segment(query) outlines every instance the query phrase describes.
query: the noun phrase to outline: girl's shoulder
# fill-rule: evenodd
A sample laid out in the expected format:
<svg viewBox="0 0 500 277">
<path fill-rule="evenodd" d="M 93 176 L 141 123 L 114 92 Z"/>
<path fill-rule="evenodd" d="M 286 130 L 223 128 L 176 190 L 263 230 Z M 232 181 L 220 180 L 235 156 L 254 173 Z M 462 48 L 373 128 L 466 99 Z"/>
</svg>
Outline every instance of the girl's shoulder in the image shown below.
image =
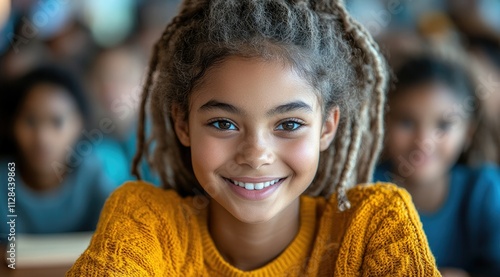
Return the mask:
<svg viewBox="0 0 500 277">
<path fill-rule="evenodd" d="M 455 181 L 463 181 L 469 183 L 494 183 L 499 182 L 500 178 L 500 167 L 497 165 L 489 163 L 486 163 L 481 165 L 472 167 L 460 164 L 456 165 L 452 168 L 452 176 Z"/>
<path fill-rule="evenodd" d="M 474 167 L 456 166 L 453 169 L 453 177 L 452 182 L 455 187 L 461 187 L 463 191 L 463 204 L 467 206 L 466 210 L 469 214 L 470 219 L 474 221 L 479 220 L 478 214 L 490 213 L 492 210 L 497 214 L 500 210 L 500 188 L 500 167 L 493 164 L 486 164 Z"/>
<path fill-rule="evenodd" d="M 411 198 L 408 192 L 404 189 L 394 184 L 386 182 L 375 182 L 377 183 L 364 184 L 360 184 L 355 186 L 350 189 L 347 193 L 348 198 L 351 203 L 352 208 L 357 208 L 369 206 L 379 207 L 389 204 L 404 203 L 411 202 Z"/>
<path fill-rule="evenodd" d="M 125 203 L 144 206 L 154 210 L 159 209 L 176 206 L 186 201 L 187 198 L 182 198 L 174 189 L 166 189 L 158 187 L 153 184 L 140 180 L 135 180 L 126 182 L 118 188 L 111 194 L 110 199 L 119 199 Z"/>
<path fill-rule="evenodd" d="M 335 247 L 338 254 L 337 264 L 345 265 L 350 264 L 360 272 L 383 272 L 388 276 L 440 276 L 437 272 L 434 259 L 429 249 L 418 215 L 410 197 L 409 193 L 393 184 L 377 182 L 379 183 L 355 186 L 348 190 L 347 197 L 351 204 L 350 208 L 342 212 L 338 211 L 336 194 L 332 195 L 322 216 L 320 225 L 319 234 L 327 244 Z M 395 268 L 393 264 L 401 265 Z"/>
<path fill-rule="evenodd" d="M 500 190 L 500 167 L 493 164 L 484 164 L 479 166 L 471 167 L 463 165 L 457 165 L 453 167 L 451 177 L 451 184 L 454 188 L 462 191 L 461 196 L 473 201 L 476 196 L 478 202 L 482 202 L 485 194 Z"/>
<path fill-rule="evenodd" d="M 129 218 L 135 218 L 141 221 L 160 224 L 166 224 L 185 225 L 183 219 L 200 214 L 200 210 L 204 210 L 208 203 L 204 207 L 200 204 L 196 205 L 197 200 L 192 197 L 182 197 L 174 189 L 164 189 L 143 181 L 128 181 L 113 192 L 107 201 L 103 213 L 111 213 Z M 185 217 L 180 216 L 185 214 Z"/>
<path fill-rule="evenodd" d="M 183 198 L 173 190 L 162 189 L 143 181 L 129 181 L 115 190 L 107 200 L 100 216 L 98 225 L 88 248 L 76 262 L 68 275 L 73 276 L 85 276 L 89 275 L 98 276 L 120 273 L 127 273 L 127 276 L 143 276 L 147 273 L 152 276 L 173 276 L 172 272 L 187 264 L 190 260 L 199 259 L 201 246 L 201 237 L 199 233 L 199 218 L 190 202 L 190 198 Z M 194 253 L 198 255 L 195 257 L 184 253 Z"/>
<path fill-rule="evenodd" d="M 343 212 L 339 212 L 337 205 L 337 194 L 331 195 L 328 201 L 328 206 L 326 210 L 332 211 L 329 215 L 323 214 L 329 217 L 333 216 L 335 218 L 339 216 L 347 220 L 347 219 L 352 223 L 358 221 L 364 221 L 369 218 L 373 222 L 378 219 L 382 220 L 389 215 L 395 218 L 412 218 L 416 216 L 416 211 L 411 199 L 410 195 L 405 189 L 401 188 L 396 185 L 391 183 L 377 182 L 378 183 L 362 184 L 357 185 L 347 190 L 347 197 L 352 207 Z"/>
</svg>

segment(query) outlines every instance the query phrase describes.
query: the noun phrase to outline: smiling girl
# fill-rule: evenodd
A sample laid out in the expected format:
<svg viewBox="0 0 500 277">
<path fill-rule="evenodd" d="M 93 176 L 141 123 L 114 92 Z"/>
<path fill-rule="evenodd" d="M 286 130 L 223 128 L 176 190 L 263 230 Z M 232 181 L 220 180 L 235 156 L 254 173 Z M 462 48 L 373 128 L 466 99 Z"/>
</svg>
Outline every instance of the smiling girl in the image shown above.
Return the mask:
<svg viewBox="0 0 500 277">
<path fill-rule="evenodd" d="M 155 145 L 154 162 L 165 188 L 159 189 L 141 181 L 128 183 L 115 192 L 108 201 L 91 244 L 68 272 L 68 276 L 100 276 L 104 275 L 151 276 L 439 276 L 420 222 L 408 193 L 390 184 L 355 186 L 370 181 L 381 144 L 386 71 L 377 46 L 363 28 L 350 17 L 340 1 L 186 1 L 155 47 L 142 100 L 140 132 L 138 138 L 139 150 L 135 160 L 135 173 L 140 177 L 137 167 L 148 145 L 143 131 L 145 112 L 148 106 L 153 116 L 153 134 L 149 142 Z"/>
<path fill-rule="evenodd" d="M 397 80 L 396 87 L 389 94 L 389 109 L 387 119 L 386 145 L 387 161 L 377 167 L 375 176 L 377 180 L 394 182 L 408 190 L 418 211 L 432 251 L 443 276 L 500 276 L 500 170 L 495 165 L 483 165 L 475 167 L 469 167 L 459 162 L 459 157 L 467 147 L 471 140 L 477 114 L 474 82 L 470 75 L 460 63 L 426 54 L 408 59 L 396 73 Z"/>
</svg>

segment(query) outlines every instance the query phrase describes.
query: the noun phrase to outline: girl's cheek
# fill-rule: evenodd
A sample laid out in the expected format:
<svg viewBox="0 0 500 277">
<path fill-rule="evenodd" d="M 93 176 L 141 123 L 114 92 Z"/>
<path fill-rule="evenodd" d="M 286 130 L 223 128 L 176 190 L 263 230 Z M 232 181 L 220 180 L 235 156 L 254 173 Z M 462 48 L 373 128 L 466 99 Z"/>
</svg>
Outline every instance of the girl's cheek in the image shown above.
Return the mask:
<svg viewBox="0 0 500 277">
<path fill-rule="evenodd" d="M 319 145 L 319 138 L 313 138 L 308 136 L 303 138 L 282 142 L 280 147 L 278 148 L 280 152 L 279 156 L 282 160 L 282 162 L 288 165 L 291 169 L 297 173 L 302 172 L 311 172 L 315 173 L 316 171 L 311 169 L 317 167 L 320 154 Z"/>
<path fill-rule="evenodd" d="M 387 146 L 391 154 L 395 156 L 401 155 L 408 151 L 412 148 L 412 136 L 410 136 L 407 132 L 399 130 L 396 128 L 393 129 L 387 133 Z"/>
<path fill-rule="evenodd" d="M 235 149 L 234 142 L 227 140 L 204 135 L 204 136 L 194 137 L 191 142 L 191 154 L 193 159 L 193 163 L 197 163 L 213 170 L 219 167 L 230 158 L 232 153 Z"/>
<path fill-rule="evenodd" d="M 442 136 L 440 142 L 439 140 L 439 144 L 444 152 L 446 154 L 451 157 L 457 156 L 458 155 L 462 152 L 465 145 L 467 139 L 467 135 L 465 130 L 454 130 L 454 132 L 450 133 L 448 133 Z"/>
<path fill-rule="evenodd" d="M 15 138 L 22 151 L 25 152 L 29 150 L 29 149 L 32 145 L 31 141 L 35 136 L 36 135 L 32 132 L 31 128 L 21 122 L 17 121 L 14 128 Z"/>
</svg>

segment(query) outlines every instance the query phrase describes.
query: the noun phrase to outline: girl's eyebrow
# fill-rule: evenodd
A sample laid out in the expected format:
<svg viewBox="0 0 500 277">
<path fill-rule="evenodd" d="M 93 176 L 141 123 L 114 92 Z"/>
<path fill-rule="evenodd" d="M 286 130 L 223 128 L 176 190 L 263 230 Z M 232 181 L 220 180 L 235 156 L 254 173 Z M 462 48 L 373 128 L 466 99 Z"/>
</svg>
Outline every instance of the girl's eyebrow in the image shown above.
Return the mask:
<svg viewBox="0 0 500 277">
<path fill-rule="evenodd" d="M 269 117 L 277 114 L 281 114 L 289 112 L 298 110 L 302 110 L 309 113 L 313 112 L 312 107 L 304 102 L 299 100 L 300 101 L 295 101 L 291 102 L 275 107 L 267 112 L 266 115 Z M 214 100 L 210 100 L 198 109 L 200 111 L 206 111 L 215 109 L 219 109 L 227 112 L 244 116 L 245 112 L 230 104 L 225 103 Z"/>
<path fill-rule="evenodd" d="M 309 113 L 313 112 L 313 111 L 312 107 L 304 102 L 299 100 L 300 101 L 295 101 L 280 105 L 274 108 L 267 112 L 267 116 L 272 116 L 277 114 L 281 114 L 289 112 L 298 110 L 302 110 Z"/>
<path fill-rule="evenodd" d="M 230 104 L 224 103 L 214 100 L 210 100 L 199 108 L 198 110 L 201 111 L 207 111 L 215 109 L 219 109 L 230 113 L 242 115 L 245 113 L 236 107 Z"/>
</svg>

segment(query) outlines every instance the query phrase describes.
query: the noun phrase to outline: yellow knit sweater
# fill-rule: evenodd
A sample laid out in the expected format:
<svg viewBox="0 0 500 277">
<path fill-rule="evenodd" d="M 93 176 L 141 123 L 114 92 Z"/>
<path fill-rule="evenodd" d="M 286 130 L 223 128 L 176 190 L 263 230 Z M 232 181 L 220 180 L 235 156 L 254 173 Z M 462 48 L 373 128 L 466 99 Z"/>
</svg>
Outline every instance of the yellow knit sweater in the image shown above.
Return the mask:
<svg viewBox="0 0 500 277">
<path fill-rule="evenodd" d="M 419 219 L 408 193 L 390 184 L 379 184 L 368 186 L 358 186 L 349 190 L 348 195 L 352 208 L 344 212 L 338 212 L 335 194 L 330 199 L 302 196 L 300 200 L 300 229 L 294 240 L 278 257 L 261 268 L 246 272 L 234 267 L 222 258 L 208 233 L 206 203 L 197 198 L 181 198 L 174 190 L 164 190 L 142 182 L 129 182 L 115 191 L 105 205 L 96 231 L 88 248 L 68 272 L 68 276 L 274 276 L 441 276 L 437 270 Z"/>
</svg>

